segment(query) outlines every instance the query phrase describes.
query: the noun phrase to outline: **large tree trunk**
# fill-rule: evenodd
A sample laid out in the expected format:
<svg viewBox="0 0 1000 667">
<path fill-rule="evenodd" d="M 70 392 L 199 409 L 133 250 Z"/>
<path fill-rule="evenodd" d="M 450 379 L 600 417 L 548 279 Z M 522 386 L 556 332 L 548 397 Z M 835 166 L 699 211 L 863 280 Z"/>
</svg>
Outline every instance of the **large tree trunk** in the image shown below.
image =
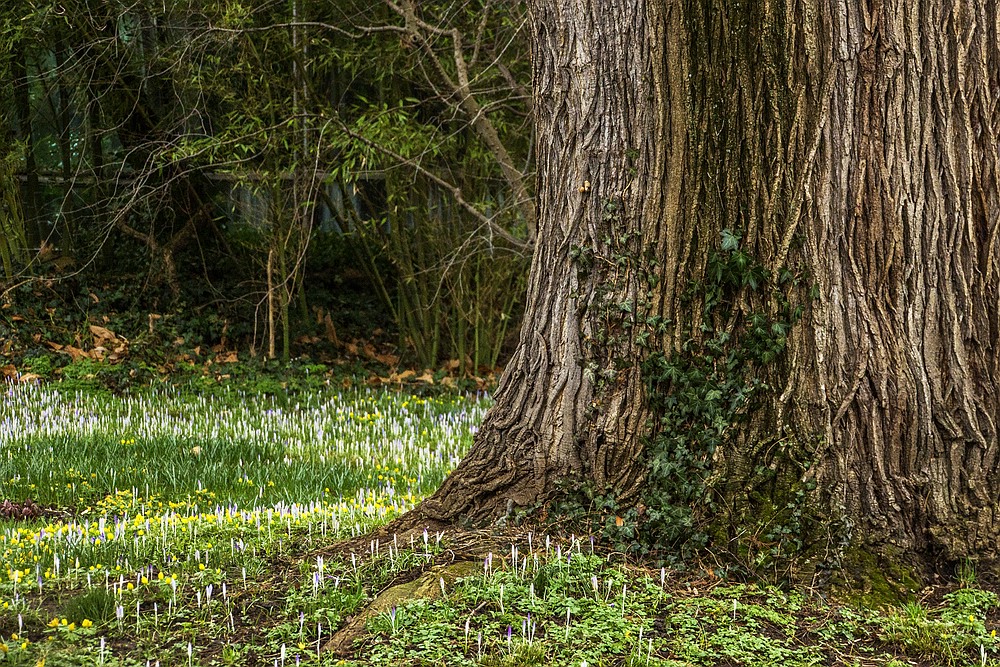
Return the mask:
<svg viewBox="0 0 1000 667">
<path fill-rule="evenodd" d="M 995 2 L 988 0 L 913 2 L 894 0 L 879 3 L 847 2 L 838 12 L 817 11 L 790 40 L 816 72 L 805 86 L 819 88 L 816 154 L 808 156 L 801 194 L 792 192 L 792 227 L 782 237 L 802 233 L 802 257 L 820 286 L 820 297 L 808 321 L 794 334 L 792 371 L 785 389 L 785 419 L 797 434 L 813 433 L 823 438 L 815 474 L 828 503 L 854 522 L 860 539 L 887 542 L 908 551 L 952 559 L 970 557 L 996 558 L 1000 491 L 997 420 L 1000 415 L 1000 206 L 997 176 L 997 136 L 1000 129 L 1000 43 Z"/>
<path fill-rule="evenodd" d="M 610 1 L 594 12 L 589 3 L 536 0 L 533 5 L 535 110 L 537 117 L 539 231 L 521 340 L 469 455 L 422 509 L 432 517 L 482 520 L 550 498 L 561 480 L 585 480 L 633 501 L 644 479 L 643 444 L 650 434 L 650 399 L 639 368 L 653 346 L 668 355 L 683 354 L 685 341 L 721 327 L 739 333 L 754 312 L 777 314 L 779 287 L 740 290 L 724 318 L 715 320 L 683 293 L 701 278 L 723 228 L 734 231 L 746 252 L 776 277 L 786 270 L 804 285 L 784 295 L 806 310 L 789 335 L 783 358 L 751 371 L 763 379 L 748 415 L 730 425 L 724 447 L 705 455 L 713 507 L 728 507 L 727 521 L 744 520 L 759 470 L 779 466 L 778 456 L 804 463 L 790 484 L 816 483 L 812 513 L 831 516 L 829 543 L 884 546 L 925 558 L 995 558 L 1000 490 L 997 420 L 1000 410 L 1000 214 L 997 175 L 1000 39 L 992 1 L 945 2 L 791 0 L 756 3 L 691 0 Z M 636 335 L 659 317 L 672 324 L 646 338 Z"/>
<path fill-rule="evenodd" d="M 658 4 L 613 2 L 592 13 L 586 0 L 532 3 L 534 108 L 537 134 L 541 139 L 537 152 L 538 234 L 529 279 L 529 294 L 518 348 L 506 368 L 495 397 L 497 403 L 482 425 L 472 451 L 421 510 L 437 518 L 483 520 L 550 498 L 561 481 L 590 480 L 599 488 L 615 488 L 621 495 L 635 496 L 642 481 L 640 436 L 648 419 L 638 361 L 642 354 L 625 324 L 647 291 L 645 272 L 637 264 L 643 248 L 653 243 L 672 255 L 678 251 L 681 232 L 669 223 L 667 209 L 679 201 L 685 130 L 681 15 Z"/>
</svg>

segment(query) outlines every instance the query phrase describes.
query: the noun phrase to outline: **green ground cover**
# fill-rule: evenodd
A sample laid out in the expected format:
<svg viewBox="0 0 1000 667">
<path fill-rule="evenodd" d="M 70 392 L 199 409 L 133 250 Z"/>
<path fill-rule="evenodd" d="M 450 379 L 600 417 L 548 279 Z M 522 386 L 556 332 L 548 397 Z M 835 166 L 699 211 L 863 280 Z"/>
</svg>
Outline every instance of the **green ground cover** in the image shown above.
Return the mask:
<svg viewBox="0 0 1000 667">
<path fill-rule="evenodd" d="M 901 608 L 869 609 L 827 602 L 818 595 L 643 567 L 606 551 L 589 538 L 524 531 L 485 536 L 479 548 L 459 547 L 446 535 L 432 533 L 376 542 L 350 552 L 335 550 L 339 541 L 364 534 L 406 510 L 437 486 L 466 450 L 489 401 L 481 397 L 324 389 L 263 395 L 216 387 L 211 392 L 150 389 L 122 395 L 26 385 L 4 387 L 0 404 L 0 501 L 8 507 L 0 521 L 0 665 L 550 665 L 998 665 L 997 597 L 967 576 L 963 586 L 934 592 Z M 339 653 L 328 642 L 354 618 L 363 628 Z"/>
</svg>

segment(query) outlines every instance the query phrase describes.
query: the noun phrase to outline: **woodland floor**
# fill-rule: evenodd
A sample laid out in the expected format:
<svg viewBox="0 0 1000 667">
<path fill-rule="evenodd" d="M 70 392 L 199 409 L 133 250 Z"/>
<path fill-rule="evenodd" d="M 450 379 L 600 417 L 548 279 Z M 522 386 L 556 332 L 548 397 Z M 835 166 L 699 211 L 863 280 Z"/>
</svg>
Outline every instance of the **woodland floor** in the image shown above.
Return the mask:
<svg viewBox="0 0 1000 667">
<path fill-rule="evenodd" d="M 437 369 L 406 369 L 386 334 L 335 340 L 318 330 L 299 343 L 297 359 L 286 365 L 252 359 L 232 342 L 197 340 L 181 322 L 150 321 L 143 338 L 121 335 L 125 320 L 91 318 L 64 328 L 45 323 L 42 310 L 0 309 L 0 370 L 7 378 L 0 407 L 0 665 L 483 665 L 670 665 L 1000 666 L 1000 589 L 966 567 L 952 579 L 889 600 L 877 591 L 788 584 L 783 574 L 753 578 L 706 558 L 669 569 L 616 552 L 600 539 L 559 527 L 512 526 L 500 531 L 469 531 L 438 526 L 395 534 L 381 528 L 429 494 L 464 453 L 489 400 L 476 393 L 490 385 L 492 369 L 465 372 L 454 362 Z"/>
</svg>

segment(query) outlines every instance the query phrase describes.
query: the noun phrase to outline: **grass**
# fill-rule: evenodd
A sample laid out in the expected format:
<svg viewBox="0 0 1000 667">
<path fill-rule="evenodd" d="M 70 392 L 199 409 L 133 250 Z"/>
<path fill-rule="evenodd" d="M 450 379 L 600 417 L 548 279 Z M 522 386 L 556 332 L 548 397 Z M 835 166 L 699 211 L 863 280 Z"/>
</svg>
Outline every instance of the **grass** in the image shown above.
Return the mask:
<svg viewBox="0 0 1000 667">
<path fill-rule="evenodd" d="M 882 611 L 834 605 L 804 593 L 643 568 L 601 551 L 590 538 L 525 533 L 485 538 L 480 551 L 459 554 L 474 565 L 459 575 L 447 576 L 457 548 L 434 534 L 370 545 L 369 549 L 334 557 L 330 548 L 341 539 L 363 534 L 409 508 L 438 484 L 467 448 L 489 400 L 473 397 L 421 397 L 404 394 L 325 390 L 265 397 L 224 390 L 212 393 L 149 391 L 120 396 L 21 386 L 5 388 L 0 409 L 0 500 L 33 500 L 50 508 L 48 517 L 24 521 L 0 520 L 0 665 L 467 665 L 501 667 L 536 665 L 786 665 L 997 665 L 997 597 L 966 576 L 964 585 L 935 601 Z M 323 649 L 330 637 L 376 600 L 398 590 L 405 592 L 383 610 L 375 602 L 357 644 L 343 656 Z M 429 591 L 415 595 L 394 587 L 428 571 Z"/>
</svg>

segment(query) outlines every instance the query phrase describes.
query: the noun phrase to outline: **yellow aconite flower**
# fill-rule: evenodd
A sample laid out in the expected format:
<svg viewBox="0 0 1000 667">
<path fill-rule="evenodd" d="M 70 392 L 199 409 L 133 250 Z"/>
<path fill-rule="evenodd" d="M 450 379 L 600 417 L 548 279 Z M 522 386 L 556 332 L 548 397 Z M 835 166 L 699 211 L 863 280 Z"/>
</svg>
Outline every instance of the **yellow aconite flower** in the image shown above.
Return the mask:
<svg viewBox="0 0 1000 667">
<path fill-rule="evenodd" d="M 86 618 L 82 620 L 81 625 L 82 628 L 87 628 L 92 627 L 93 623 L 88 618 L 87 620 Z"/>
<path fill-rule="evenodd" d="M 59 619 L 55 618 L 52 618 L 48 624 L 48 627 L 56 628 L 59 624 Z"/>
</svg>

